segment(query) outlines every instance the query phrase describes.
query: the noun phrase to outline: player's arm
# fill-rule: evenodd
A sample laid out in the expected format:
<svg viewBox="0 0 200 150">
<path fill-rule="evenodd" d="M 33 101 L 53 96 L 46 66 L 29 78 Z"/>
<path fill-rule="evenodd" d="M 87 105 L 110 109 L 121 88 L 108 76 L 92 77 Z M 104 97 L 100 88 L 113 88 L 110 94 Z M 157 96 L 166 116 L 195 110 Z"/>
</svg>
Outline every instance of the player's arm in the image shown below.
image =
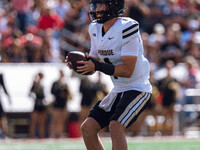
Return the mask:
<svg viewBox="0 0 200 150">
<path fill-rule="evenodd" d="M 124 77 L 128 77 L 128 79 L 132 75 L 135 68 L 136 63 L 137 61 L 137 57 L 139 53 L 139 48 L 141 40 L 140 41 L 139 30 L 139 26 L 138 22 L 131 20 L 125 24 L 122 33 L 122 43 L 121 56 L 122 64 L 118 65 L 115 66 L 115 69 L 114 76 Z"/>
<path fill-rule="evenodd" d="M 120 77 L 127 77 L 127 78 L 131 77 L 132 74 L 135 68 L 136 63 L 139 50 L 139 43 L 141 42 L 139 37 L 137 36 L 136 36 L 125 43 L 122 48 L 122 54 L 121 56 L 122 64 L 113 66 L 115 65 L 108 63 L 103 63 L 87 55 L 86 56 L 89 60 L 90 61 L 86 61 L 78 62 L 84 64 L 83 66 L 79 67 L 78 68 L 80 72 L 86 73 L 86 71 L 100 71 L 108 75 L 112 75 Z"/>
<path fill-rule="evenodd" d="M 89 60 L 90 61 L 83 61 L 77 62 L 85 65 L 78 67 L 77 66 L 79 72 L 84 72 L 81 74 L 84 74 L 90 71 L 100 71 L 108 75 L 112 75 L 120 77 L 127 77 L 127 78 L 131 77 L 132 74 L 134 70 L 137 59 L 137 56 L 122 56 L 122 60 L 123 64 L 117 65 L 110 64 L 106 63 L 103 63 L 93 58 L 88 56 Z"/>
<path fill-rule="evenodd" d="M 87 71 L 87 70 L 94 71 L 95 70 L 100 71 L 108 75 L 112 75 L 120 77 L 127 77 L 127 78 L 131 77 L 132 74 L 134 70 L 137 59 L 137 56 L 122 56 L 122 61 L 123 63 L 119 65 L 115 65 L 106 63 L 103 63 L 93 58 L 89 57 L 90 60 L 88 61 L 82 61 L 78 62 L 85 65 L 84 66 L 78 67 L 80 72 Z"/>
<path fill-rule="evenodd" d="M 122 77 L 126 77 L 128 78 L 132 76 L 130 75 L 132 75 L 136 64 L 137 58 L 137 56 L 123 56 L 121 57 L 123 64 L 117 65 L 115 65 L 114 76 Z"/>
<path fill-rule="evenodd" d="M 125 77 L 131 77 L 135 68 L 136 63 L 137 61 L 137 57 L 139 53 L 139 49 L 141 42 L 139 32 L 139 23 L 133 20 L 128 20 L 124 25 L 122 32 L 122 41 L 121 56 L 122 64 L 118 65 L 115 66 L 115 69 L 114 76 Z"/>
</svg>

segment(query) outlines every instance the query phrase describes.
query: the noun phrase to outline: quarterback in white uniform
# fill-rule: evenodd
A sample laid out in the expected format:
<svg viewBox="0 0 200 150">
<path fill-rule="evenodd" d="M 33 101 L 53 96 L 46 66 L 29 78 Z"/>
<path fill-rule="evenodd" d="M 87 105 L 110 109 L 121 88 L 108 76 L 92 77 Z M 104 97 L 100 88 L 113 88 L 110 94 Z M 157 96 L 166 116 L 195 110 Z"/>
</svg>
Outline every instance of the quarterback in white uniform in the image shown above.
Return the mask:
<svg viewBox="0 0 200 150">
<path fill-rule="evenodd" d="M 151 86 L 148 79 L 149 75 L 149 64 L 147 59 L 143 55 L 144 50 L 143 49 L 143 44 L 140 36 L 139 29 L 139 25 L 137 21 L 130 19 L 132 18 L 119 17 L 117 21 L 113 25 L 103 37 L 102 34 L 102 28 L 103 24 L 91 23 L 89 28 L 89 32 L 91 40 L 91 50 L 89 55 L 95 58 L 99 58 L 101 62 L 110 63 L 114 65 L 118 65 L 123 63 L 121 57 L 122 56 L 137 56 L 137 60 L 135 68 L 133 73 L 130 78 L 119 77 L 111 76 L 112 81 L 114 86 L 113 92 L 123 92 L 129 90 L 136 90 L 146 92 L 151 92 Z"/>
<path fill-rule="evenodd" d="M 143 54 L 143 46 L 139 31 L 139 26 L 138 22 L 127 17 L 120 17 L 118 16 L 124 12 L 124 0 L 90 0 L 91 9 L 90 14 L 93 20 L 89 27 L 89 31 L 91 42 L 91 49 L 89 55 L 86 54 L 88 61 L 79 61 L 77 62 L 84 65 L 77 68 L 79 73 L 84 75 L 89 72 L 99 71 L 111 76 L 114 87 L 110 93 L 101 100 L 99 100 L 91 110 L 89 116 L 81 125 L 81 129 L 83 137 L 87 150 L 105 150 L 98 136 L 99 130 L 108 126 L 112 141 L 112 150 L 127 150 L 127 145 L 125 133 L 125 129 L 135 122 L 137 118 L 147 106 L 151 98 L 152 88 L 149 80 L 149 63 Z"/>
</svg>

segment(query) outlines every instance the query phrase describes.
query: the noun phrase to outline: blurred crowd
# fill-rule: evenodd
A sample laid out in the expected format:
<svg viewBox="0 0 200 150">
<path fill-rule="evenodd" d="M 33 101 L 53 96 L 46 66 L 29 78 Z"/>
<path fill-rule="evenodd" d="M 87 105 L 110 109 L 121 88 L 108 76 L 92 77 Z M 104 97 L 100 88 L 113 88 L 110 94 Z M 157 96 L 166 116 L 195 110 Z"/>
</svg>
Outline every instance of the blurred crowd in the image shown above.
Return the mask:
<svg viewBox="0 0 200 150">
<path fill-rule="evenodd" d="M 0 62 L 8 62 L 15 63 L 26 62 L 30 63 L 37 62 L 63 62 L 68 50 L 66 46 L 63 50 L 60 41 L 67 40 L 61 36 L 64 29 L 67 29 L 74 33 L 76 33 L 81 36 L 85 36 L 86 29 L 84 29 L 89 23 L 87 13 L 87 6 L 88 4 L 86 0 L 77 1 L 75 0 L 70 1 L 64 0 L 46 0 L 42 1 L 38 0 L 2 0 L 0 3 L 0 33 L 1 45 Z M 79 47 L 77 44 L 75 47 Z"/>
<path fill-rule="evenodd" d="M 60 41 L 64 40 L 72 45 L 81 51 L 88 51 L 89 49 L 74 41 L 70 41 L 70 39 L 62 36 L 65 29 L 70 31 L 87 40 L 89 40 L 87 31 L 90 20 L 88 16 L 89 0 L 46 0 L 42 1 L 38 0 L 2 0 L 0 3 L 0 29 L 1 47 L 0 62 L 11 62 L 15 63 L 20 62 L 62 62 L 69 49 L 67 47 L 63 48 Z M 156 64 L 156 66 L 163 66 L 168 59 L 172 60 L 176 64 L 184 61 L 186 56 L 191 55 L 197 62 L 199 65 L 200 54 L 199 50 L 200 36 L 199 28 L 200 20 L 200 14 L 199 10 L 200 4 L 199 0 L 126 0 L 126 7 L 128 8 L 125 12 L 124 16 L 130 17 L 136 20 L 140 23 L 140 31 L 143 37 L 146 55 L 150 62 Z"/>
<path fill-rule="evenodd" d="M 160 115 L 165 116 L 165 122 L 167 123 L 173 120 L 174 104 L 179 103 L 183 104 L 194 103 L 191 99 L 186 99 L 184 102 L 182 101 L 184 90 L 190 88 L 200 88 L 200 79 L 199 75 L 200 55 L 200 0 L 126 0 L 126 5 L 127 9 L 124 15 L 132 18 L 138 21 L 140 25 L 140 30 L 142 37 L 146 56 L 150 62 L 151 66 L 151 75 L 150 80 L 153 86 L 153 91 L 152 102 L 149 108 L 153 116 Z M 68 52 L 72 50 L 71 46 L 80 51 L 89 52 L 89 47 L 83 45 L 84 41 L 89 41 L 88 31 L 88 27 L 90 20 L 88 16 L 89 0 L 0 0 L 0 63 L 33 63 L 37 62 L 44 63 L 63 63 Z M 71 37 L 77 37 L 77 40 Z M 82 42 L 79 38 L 84 39 Z M 59 111 L 53 115 L 60 113 Z M 132 128 L 137 130 L 137 127 Z M 91 102 L 85 102 L 86 104 Z M 63 47 L 63 42 L 65 43 Z"/>
</svg>

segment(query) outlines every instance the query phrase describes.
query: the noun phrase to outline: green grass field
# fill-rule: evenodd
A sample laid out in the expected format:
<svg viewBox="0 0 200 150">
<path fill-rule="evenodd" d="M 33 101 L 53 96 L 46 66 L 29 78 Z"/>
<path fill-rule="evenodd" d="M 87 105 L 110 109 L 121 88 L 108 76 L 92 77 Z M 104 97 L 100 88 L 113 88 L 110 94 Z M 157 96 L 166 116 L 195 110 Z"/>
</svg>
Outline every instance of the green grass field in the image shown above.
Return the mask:
<svg viewBox="0 0 200 150">
<path fill-rule="evenodd" d="M 51 139 L 43 140 L 31 140 L 23 139 L 15 140 L 10 139 L 6 140 L 0 140 L 0 150 L 86 150 L 82 139 L 65 139 L 55 140 Z M 153 138 L 144 138 L 140 137 L 142 138 L 128 138 L 128 150 L 200 150 L 200 139 L 195 139 L 175 138 L 176 137 L 157 138 L 151 137 Z M 111 150 L 111 142 L 110 138 L 102 138 L 102 140 L 106 150 Z"/>
</svg>

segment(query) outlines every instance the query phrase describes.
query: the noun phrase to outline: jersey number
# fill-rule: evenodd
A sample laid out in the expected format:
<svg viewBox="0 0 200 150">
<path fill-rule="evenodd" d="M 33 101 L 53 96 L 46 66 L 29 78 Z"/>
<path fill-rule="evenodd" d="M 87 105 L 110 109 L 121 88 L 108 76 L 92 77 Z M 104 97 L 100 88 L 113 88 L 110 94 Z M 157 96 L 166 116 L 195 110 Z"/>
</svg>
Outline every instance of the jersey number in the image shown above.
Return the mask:
<svg viewBox="0 0 200 150">
<path fill-rule="evenodd" d="M 104 58 L 104 62 L 110 64 L 112 64 L 108 58 Z M 118 77 L 116 76 L 114 76 L 114 79 L 118 79 Z"/>
</svg>

